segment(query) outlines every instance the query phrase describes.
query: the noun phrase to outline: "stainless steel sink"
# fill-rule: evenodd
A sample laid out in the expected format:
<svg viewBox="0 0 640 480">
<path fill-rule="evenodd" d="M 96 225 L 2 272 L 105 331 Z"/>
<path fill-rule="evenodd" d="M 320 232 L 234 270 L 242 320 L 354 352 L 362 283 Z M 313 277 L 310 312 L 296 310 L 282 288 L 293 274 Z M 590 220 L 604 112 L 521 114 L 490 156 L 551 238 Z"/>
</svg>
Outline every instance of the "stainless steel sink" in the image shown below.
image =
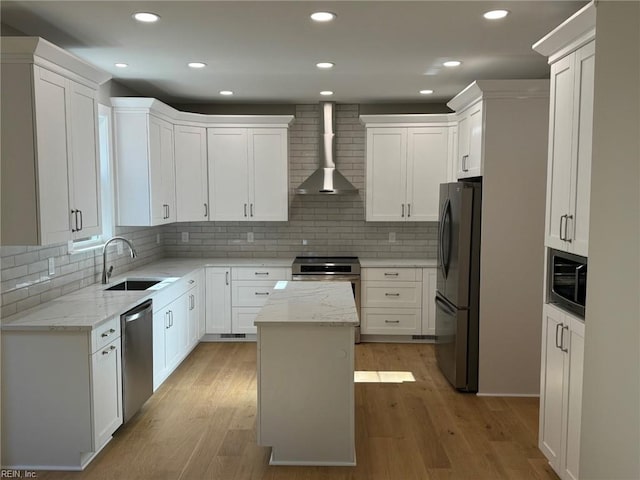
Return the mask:
<svg viewBox="0 0 640 480">
<path fill-rule="evenodd" d="M 161 282 L 161 280 L 141 279 L 129 279 L 114 285 L 110 287 L 105 289 L 111 291 L 141 291 L 146 290 L 151 287 Z"/>
</svg>

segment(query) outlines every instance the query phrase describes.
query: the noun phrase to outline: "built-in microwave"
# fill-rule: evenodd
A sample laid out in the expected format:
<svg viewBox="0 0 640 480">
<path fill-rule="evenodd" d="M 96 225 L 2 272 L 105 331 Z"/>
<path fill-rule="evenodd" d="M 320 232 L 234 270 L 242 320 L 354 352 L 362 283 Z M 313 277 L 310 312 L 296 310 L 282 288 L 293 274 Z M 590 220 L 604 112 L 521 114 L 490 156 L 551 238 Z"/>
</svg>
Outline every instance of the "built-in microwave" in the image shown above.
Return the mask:
<svg viewBox="0 0 640 480">
<path fill-rule="evenodd" d="M 587 282 L 587 259 L 588 258 L 553 249 L 549 249 L 548 262 L 547 301 L 581 317 L 584 318 L 585 314 L 586 288 Z"/>
</svg>

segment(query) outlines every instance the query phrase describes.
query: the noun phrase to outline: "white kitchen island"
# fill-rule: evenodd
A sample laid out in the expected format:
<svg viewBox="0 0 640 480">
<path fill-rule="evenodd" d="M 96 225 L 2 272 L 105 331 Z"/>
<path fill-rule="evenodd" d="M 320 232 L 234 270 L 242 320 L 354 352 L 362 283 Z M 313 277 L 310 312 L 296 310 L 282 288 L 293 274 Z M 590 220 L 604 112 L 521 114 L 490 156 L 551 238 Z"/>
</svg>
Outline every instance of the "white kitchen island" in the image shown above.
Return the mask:
<svg viewBox="0 0 640 480">
<path fill-rule="evenodd" d="M 258 444 L 272 448 L 270 465 L 324 465 L 355 466 L 354 371 L 354 328 L 358 320 L 350 282 L 306 282 L 279 282 L 269 299 L 256 318 L 258 349 L 258 417 L 257 430 Z"/>
</svg>

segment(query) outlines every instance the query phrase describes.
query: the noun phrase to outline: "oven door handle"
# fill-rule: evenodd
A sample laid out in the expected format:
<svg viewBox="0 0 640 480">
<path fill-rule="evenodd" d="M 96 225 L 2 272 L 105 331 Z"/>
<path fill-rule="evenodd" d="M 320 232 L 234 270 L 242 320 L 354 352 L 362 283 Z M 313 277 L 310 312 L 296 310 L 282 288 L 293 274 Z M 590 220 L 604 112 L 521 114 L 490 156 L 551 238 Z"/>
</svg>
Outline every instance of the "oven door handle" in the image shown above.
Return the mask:
<svg viewBox="0 0 640 480">
<path fill-rule="evenodd" d="M 293 274 L 292 277 L 292 281 L 360 281 L 360 275 L 347 275 L 325 274 L 327 275 L 319 274 Z"/>
</svg>

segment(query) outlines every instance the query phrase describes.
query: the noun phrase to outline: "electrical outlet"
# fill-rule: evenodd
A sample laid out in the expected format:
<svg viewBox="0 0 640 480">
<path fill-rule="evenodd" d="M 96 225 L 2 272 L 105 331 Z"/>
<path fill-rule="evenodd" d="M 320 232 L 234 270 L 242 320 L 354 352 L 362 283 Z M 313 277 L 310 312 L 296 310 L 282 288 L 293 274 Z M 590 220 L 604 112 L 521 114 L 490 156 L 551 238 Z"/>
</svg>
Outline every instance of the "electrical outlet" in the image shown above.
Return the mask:
<svg viewBox="0 0 640 480">
<path fill-rule="evenodd" d="M 182 242 L 186 243 L 189 242 L 189 232 L 182 232 L 181 234 L 181 238 Z"/>
<path fill-rule="evenodd" d="M 254 242 L 254 233 L 252 232 L 247 232 L 247 242 L 250 243 Z"/>
<path fill-rule="evenodd" d="M 123 242 L 118 242 L 117 245 L 117 252 L 119 255 L 124 253 L 123 246 Z"/>
<path fill-rule="evenodd" d="M 389 242 L 394 243 L 392 242 L 396 242 L 396 233 L 394 232 L 389 232 Z"/>
<path fill-rule="evenodd" d="M 308 243 L 309 242 L 305 239 L 302 240 L 302 245 L 307 245 Z"/>
<path fill-rule="evenodd" d="M 51 275 L 55 275 L 55 259 L 54 257 L 50 257 L 48 260 L 48 274 Z"/>
<path fill-rule="evenodd" d="M 156 243 L 159 244 L 160 244 L 161 238 L 159 232 L 156 236 Z"/>
</svg>

